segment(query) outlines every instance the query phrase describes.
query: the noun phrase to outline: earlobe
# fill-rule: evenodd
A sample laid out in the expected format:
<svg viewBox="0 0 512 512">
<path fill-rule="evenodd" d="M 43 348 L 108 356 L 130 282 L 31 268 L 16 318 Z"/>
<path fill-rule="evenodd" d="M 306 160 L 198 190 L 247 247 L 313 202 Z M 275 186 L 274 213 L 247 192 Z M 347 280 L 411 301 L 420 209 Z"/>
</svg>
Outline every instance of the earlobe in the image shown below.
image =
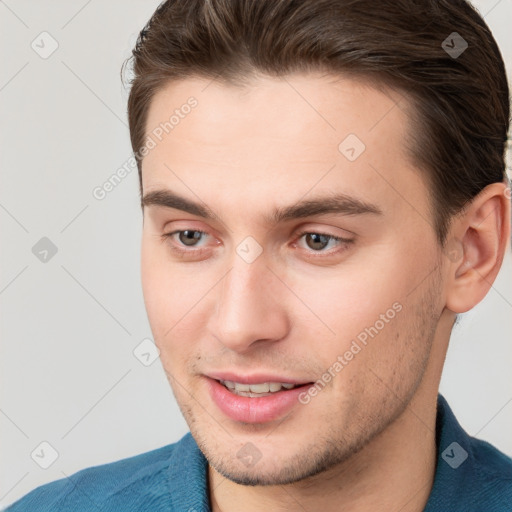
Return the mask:
<svg viewBox="0 0 512 512">
<path fill-rule="evenodd" d="M 507 186 L 503 183 L 494 183 L 486 187 L 472 202 L 461 215 L 455 218 L 447 246 L 457 247 L 457 251 L 452 251 L 444 254 L 458 254 L 459 258 L 447 257 L 448 271 L 448 285 L 446 299 L 446 307 L 456 313 L 463 313 L 473 308 L 484 298 L 490 289 L 501 267 L 510 235 L 510 201 L 507 195 Z"/>
</svg>

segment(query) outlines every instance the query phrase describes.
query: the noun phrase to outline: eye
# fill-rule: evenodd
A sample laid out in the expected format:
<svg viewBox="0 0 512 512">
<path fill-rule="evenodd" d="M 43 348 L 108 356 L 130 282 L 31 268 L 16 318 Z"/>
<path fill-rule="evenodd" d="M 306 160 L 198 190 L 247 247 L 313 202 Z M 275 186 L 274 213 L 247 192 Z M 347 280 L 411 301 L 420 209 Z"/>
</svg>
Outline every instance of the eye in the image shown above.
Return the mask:
<svg viewBox="0 0 512 512">
<path fill-rule="evenodd" d="M 196 246 L 196 242 L 200 240 L 205 233 L 201 231 L 197 230 L 186 230 L 178 232 L 178 238 L 180 242 L 187 246 Z"/>
<path fill-rule="evenodd" d="M 199 230 L 188 229 L 186 230 L 177 230 L 173 232 L 164 234 L 163 237 L 168 238 L 176 242 L 176 241 L 183 246 L 188 247 L 196 247 L 200 246 L 197 242 L 201 240 L 207 233 L 203 231 Z"/>
<path fill-rule="evenodd" d="M 349 245 L 353 240 L 335 236 L 333 235 L 317 232 L 303 232 L 298 235 L 298 240 L 304 239 L 307 248 L 312 250 L 312 252 L 321 253 L 325 253 L 338 252 L 336 251 L 326 251 L 325 248 L 342 247 Z"/>
</svg>

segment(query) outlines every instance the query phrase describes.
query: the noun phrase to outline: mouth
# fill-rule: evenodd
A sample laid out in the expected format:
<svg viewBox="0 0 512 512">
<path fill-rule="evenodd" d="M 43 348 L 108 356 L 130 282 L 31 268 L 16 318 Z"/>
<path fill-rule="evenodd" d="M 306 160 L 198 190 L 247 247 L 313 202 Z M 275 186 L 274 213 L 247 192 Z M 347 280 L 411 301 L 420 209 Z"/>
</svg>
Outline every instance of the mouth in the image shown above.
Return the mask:
<svg viewBox="0 0 512 512">
<path fill-rule="evenodd" d="M 210 396 L 218 411 L 232 420 L 241 423 L 265 423 L 278 420 L 291 412 L 296 408 L 301 407 L 300 397 L 314 382 L 292 381 L 288 378 L 267 375 L 247 377 L 232 374 L 208 375 L 206 381 Z"/>
<path fill-rule="evenodd" d="M 267 382 L 251 384 L 241 383 L 233 381 L 219 379 L 218 382 L 235 395 L 254 398 L 259 397 L 271 396 L 284 390 L 287 391 L 307 384 L 298 384 L 279 382 Z"/>
</svg>

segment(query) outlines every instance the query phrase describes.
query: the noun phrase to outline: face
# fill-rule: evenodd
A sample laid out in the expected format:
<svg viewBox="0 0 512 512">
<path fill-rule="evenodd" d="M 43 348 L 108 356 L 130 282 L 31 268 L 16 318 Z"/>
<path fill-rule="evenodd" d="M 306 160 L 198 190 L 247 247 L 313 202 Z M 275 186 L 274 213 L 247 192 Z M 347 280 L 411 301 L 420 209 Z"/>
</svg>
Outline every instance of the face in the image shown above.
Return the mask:
<svg viewBox="0 0 512 512">
<path fill-rule="evenodd" d="M 212 467 L 238 484 L 281 484 L 300 480 L 347 460 L 396 420 L 422 384 L 437 324 L 443 308 L 438 269 L 440 251 L 431 224 L 426 183 L 406 153 L 407 115 L 397 92 L 379 90 L 351 79 L 299 74 L 282 79 L 260 78 L 244 88 L 192 78 L 171 84 L 154 96 L 145 128 L 155 143 L 143 160 L 144 225 L 142 243 L 142 283 L 148 316 L 169 382 L 192 433 Z M 162 125 L 175 113 L 175 120 L 162 136 Z"/>
</svg>

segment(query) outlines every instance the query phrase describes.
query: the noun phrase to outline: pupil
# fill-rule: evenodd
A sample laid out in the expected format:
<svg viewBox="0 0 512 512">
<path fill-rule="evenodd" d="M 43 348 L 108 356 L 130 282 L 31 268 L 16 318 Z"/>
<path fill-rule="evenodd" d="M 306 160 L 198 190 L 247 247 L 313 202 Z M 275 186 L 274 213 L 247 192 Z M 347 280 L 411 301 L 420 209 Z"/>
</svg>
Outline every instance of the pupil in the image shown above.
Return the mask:
<svg viewBox="0 0 512 512">
<path fill-rule="evenodd" d="M 190 230 L 186 230 L 179 234 L 180 241 L 186 245 L 193 246 L 196 241 L 200 238 L 201 234 L 199 231 Z"/>
<path fill-rule="evenodd" d="M 328 237 L 324 235 L 315 233 L 310 233 L 306 235 L 306 242 L 310 248 L 318 250 L 318 249 L 322 249 L 326 247 L 328 243 Z M 309 243 L 310 242 L 314 243 L 313 244 L 313 245 Z"/>
</svg>

